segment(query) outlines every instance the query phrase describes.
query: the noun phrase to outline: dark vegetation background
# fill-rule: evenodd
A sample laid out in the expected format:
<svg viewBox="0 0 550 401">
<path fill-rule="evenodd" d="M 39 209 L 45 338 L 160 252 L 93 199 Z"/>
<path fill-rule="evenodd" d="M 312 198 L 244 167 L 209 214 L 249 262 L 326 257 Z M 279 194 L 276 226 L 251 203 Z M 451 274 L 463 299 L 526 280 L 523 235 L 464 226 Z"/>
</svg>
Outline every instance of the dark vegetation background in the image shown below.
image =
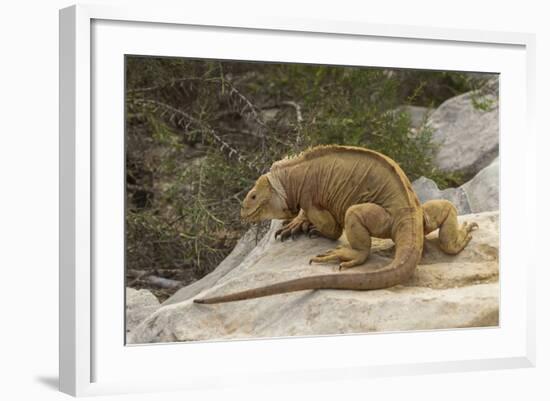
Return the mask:
<svg viewBox="0 0 550 401">
<path fill-rule="evenodd" d="M 240 203 L 259 175 L 267 171 L 272 162 L 316 144 L 337 144 L 362 145 L 382 152 L 397 161 L 411 180 L 424 176 L 434 179 L 441 188 L 463 184 L 463 177 L 437 171 L 432 162 L 436 146 L 430 142 L 431 132 L 424 126 L 411 128 L 411 119 L 404 105 L 436 107 L 448 98 L 477 88 L 481 83 L 480 74 L 291 64 L 243 62 L 126 56 L 126 265 L 127 287 L 148 288 L 162 301 L 181 287 L 187 285 L 209 273 L 226 257 L 247 228 L 239 219 Z"/>
</svg>

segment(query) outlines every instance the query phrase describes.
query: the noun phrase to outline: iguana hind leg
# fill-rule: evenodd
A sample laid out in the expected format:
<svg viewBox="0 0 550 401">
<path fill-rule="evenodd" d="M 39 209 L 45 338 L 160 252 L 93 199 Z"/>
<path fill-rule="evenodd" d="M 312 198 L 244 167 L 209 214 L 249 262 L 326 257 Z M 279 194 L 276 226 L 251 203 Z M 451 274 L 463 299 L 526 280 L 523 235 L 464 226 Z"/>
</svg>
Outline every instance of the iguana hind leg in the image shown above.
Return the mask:
<svg viewBox="0 0 550 401">
<path fill-rule="evenodd" d="M 344 226 L 346 237 L 350 246 L 341 246 L 322 254 L 316 256 L 309 261 L 311 262 L 326 262 L 336 260 L 340 262 L 339 269 L 345 269 L 362 264 L 367 260 L 371 246 L 371 235 L 383 238 L 389 238 L 391 229 L 391 216 L 381 207 L 375 204 L 369 203 L 352 205 L 346 212 Z"/>
<path fill-rule="evenodd" d="M 446 253 L 451 254 L 458 254 L 468 243 L 472 237 L 470 232 L 478 226 L 477 223 L 463 223 L 460 227 L 457 218 L 457 211 L 455 206 L 450 202 L 446 200 L 431 200 L 422 205 L 424 216 L 424 234 L 426 235 L 439 228 L 439 240 L 441 249 Z"/>
</svg>

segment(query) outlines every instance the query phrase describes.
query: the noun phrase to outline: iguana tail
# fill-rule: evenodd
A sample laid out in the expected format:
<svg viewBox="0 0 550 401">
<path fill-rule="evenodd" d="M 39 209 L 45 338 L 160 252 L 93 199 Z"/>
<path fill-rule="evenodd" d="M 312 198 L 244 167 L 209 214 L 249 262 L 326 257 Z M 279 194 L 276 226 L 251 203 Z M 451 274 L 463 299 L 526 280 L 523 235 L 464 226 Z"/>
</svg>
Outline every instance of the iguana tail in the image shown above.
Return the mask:
<svg viewBox="0 0 550 401">
<path fill-rule="evenodd" d="M 378 271 L 361 273 L 351 273 L 320 275 L 295 279 L 231 294 L 194 300 L 195 303 L 204 304 L 211 304 L 229 302 L 304 290 L 327 289 L 368 290 L 387 288 L 404 282 L 413 274 L 421 256 L 423 243 L 422 218 L 423 217 L 413 216 L 405 219 L 399 224 L 395 238 L 396 246 L 396 252 L 394 260 L 387 266 Z"/>
</svg>

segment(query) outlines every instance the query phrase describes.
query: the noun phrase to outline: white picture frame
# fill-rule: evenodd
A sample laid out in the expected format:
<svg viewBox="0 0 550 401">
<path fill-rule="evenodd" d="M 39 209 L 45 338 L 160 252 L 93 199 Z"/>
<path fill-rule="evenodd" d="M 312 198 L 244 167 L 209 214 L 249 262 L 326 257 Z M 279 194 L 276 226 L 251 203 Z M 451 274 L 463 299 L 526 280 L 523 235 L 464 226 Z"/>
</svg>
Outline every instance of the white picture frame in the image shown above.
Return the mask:
<svg viewBox="0 0 550 401">
<path fill-rule="evenodd" d="M 534 198 L 535 178 L 535 134 L 532 126 L 534 106 L 534 35 L 515 33 L 369 24 L 365 22 L 304 20 L 247 16 L 239 20 L 212 15 L 187 15 L 184 10 L 80 5 L 60 10 L 60 390 L 73 395 L 84 395 L 208 388 L 248 383 L 288 383 L 299 380 L 319 380 L 412 374 L 535 366 L 534 318 L 535 314 L 534 272 L 537 261 L 517 254 L 513 248 L 529 249 L 535 246 L 526 239 L 517 237 L 509 228 L 520 225 L 528 232 L 535 232 L 536 210 L 527 199 Z M 510 183 L 501 187 L 501 245 L 514 243 L 514 247 L 501 246 L 501 321 L 500 328 L 308 338 L 133 346 L 124 346 L 123 270 L 120 223 L 121 192 L 123 119 L 120 55 L 126 53 L 174 56 L 211 57 L 273 61 L 335 62 L 337 56 L 340 63 L 394 67 L 474 70 L 501 73 L 501 183 Z M 179 46 L 176 37 L 191 33 L 205 43 L 204 50 Z M 365 45 L 371 46 L 373 59 L 369 63 L 349 49 Z M 253 44 L 258 38 L 273 45 L 262 51 Z M 93 135 L 99 130 L 112 130 L 111 140 Z M 140 373 L 133 367 L 140 363 L 156 367 Z M 407 49 L 426 53 L 422 60 L 415 59 Z M 113 243 L 113 249 L 105 251 L 101 241 Z M 330 56 L 321 53 L 321 49 L 335 47 Z M 114 268 L 104 270 L 106 260 L 114 261 Z M 290 367 L 285 355 L 296 357 Z M 167 369 L 161 369 L 153 361 L 162 361 Z M 289 45 L 289 40 L 309 46 Z M 358 352 L 341 353 L 347 347 Z M 462 61 L 455 60 L 458 54 L 464 54 Z M 215 45 L 222 38 L 223 48 Z M 338 39 L 338 48 L 330 43 Z M 438 57 L 429 57 L 437 49 Z M 390 50 L 399 45 L 400 52 Z"/>
</svg>

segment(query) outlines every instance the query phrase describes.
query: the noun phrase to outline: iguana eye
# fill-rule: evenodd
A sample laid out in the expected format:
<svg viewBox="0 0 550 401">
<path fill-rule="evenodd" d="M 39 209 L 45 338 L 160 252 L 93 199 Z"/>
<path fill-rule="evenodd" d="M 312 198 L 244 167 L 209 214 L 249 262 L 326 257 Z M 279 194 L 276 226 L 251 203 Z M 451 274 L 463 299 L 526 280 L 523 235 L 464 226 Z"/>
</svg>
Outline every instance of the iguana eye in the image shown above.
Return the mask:
<svg viewBox="0 0 550 401">
<path fill-rule="evenodd" d="M 251 199 L 255 200 L 256 199 L 256 195 L 255 194 L 251 196 Z"/>
</svg>

